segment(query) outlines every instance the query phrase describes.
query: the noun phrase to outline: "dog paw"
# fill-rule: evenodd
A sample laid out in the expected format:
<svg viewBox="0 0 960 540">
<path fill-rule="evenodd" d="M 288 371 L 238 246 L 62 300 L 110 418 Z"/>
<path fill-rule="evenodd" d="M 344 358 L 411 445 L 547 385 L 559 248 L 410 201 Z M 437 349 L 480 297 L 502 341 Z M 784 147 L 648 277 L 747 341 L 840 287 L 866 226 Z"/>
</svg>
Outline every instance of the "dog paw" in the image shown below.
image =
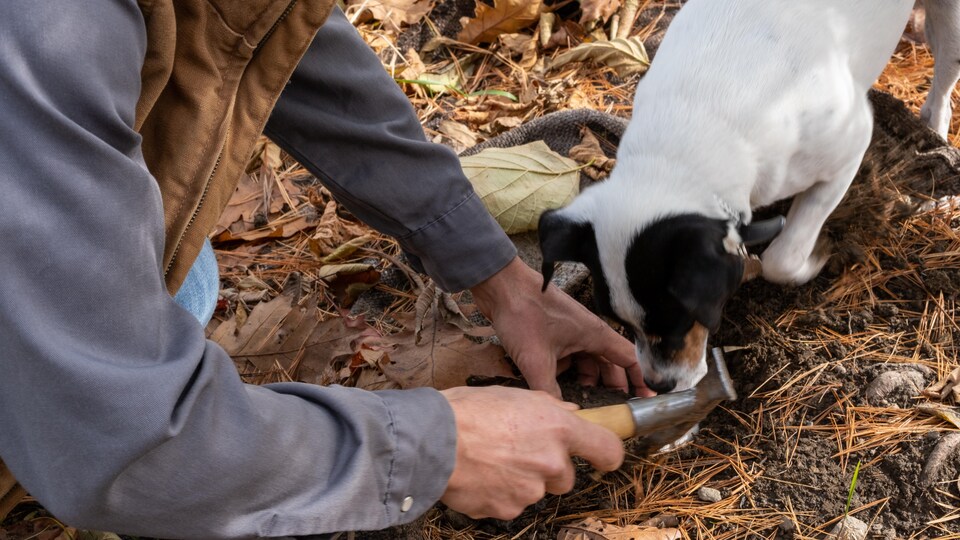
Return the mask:
<svg viewBox="0 0 960 540">
<path fill-rule="evenodd" d="M 812 254 L 805 258 L 795 253 L 790 256 L 784 256 L 768 249 L 762 256 L 762 275 L 765 280 L 775 283 L 794 286 L 804 284 L 816 277 L 826 264 L 830 256 L 829 243 L 821 239 L 817 244 Z"/>
</svg>

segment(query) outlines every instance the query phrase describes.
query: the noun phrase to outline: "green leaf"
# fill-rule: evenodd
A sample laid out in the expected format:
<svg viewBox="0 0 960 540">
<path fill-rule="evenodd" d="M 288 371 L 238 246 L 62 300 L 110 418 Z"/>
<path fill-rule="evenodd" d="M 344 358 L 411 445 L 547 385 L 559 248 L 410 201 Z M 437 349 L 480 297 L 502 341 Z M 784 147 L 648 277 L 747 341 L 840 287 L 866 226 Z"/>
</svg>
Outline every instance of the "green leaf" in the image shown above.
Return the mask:
<svg viewBox="0 0 960 540">
<path fill-rule="evenodd" d="M 582 167 L 577 162 L 553 152 L 541 140 L 526 145 L 509 148 L 490 148 L 472 156 L 461 158 L 463 170 L 486 207 L 509 235 L 536 229 L 539 217 L 543 211 L 560 207 L 572 201 L 579 191 L 579 172 Z"/>
<path fill-rule="evenodd" d="M 645 72 L 649 66 L 650 61 L 642 41 L 637 36 L 629 38 L 617 38 L 606 41 L 598 41 L 582 44 L 557 56 L 549 65 L 550 69 L 556 68 L 571 62 L 585 62 L 590 61 L 613 68 L 617 75 L 624 78 L 636 74 Z"/>
</svg>

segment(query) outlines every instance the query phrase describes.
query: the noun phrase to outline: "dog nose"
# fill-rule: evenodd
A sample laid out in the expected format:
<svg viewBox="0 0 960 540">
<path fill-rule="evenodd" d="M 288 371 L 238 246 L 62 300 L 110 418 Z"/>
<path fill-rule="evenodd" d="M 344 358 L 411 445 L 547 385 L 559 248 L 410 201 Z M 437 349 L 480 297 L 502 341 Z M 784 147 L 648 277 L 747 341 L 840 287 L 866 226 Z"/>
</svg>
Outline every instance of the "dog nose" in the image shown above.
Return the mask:
<svg viewBox="0 0 960 540">
<path fill-rule="evenodd" d="M 676 386 L 676 381 L 667 379 L 656 382 L 654 382 L 644 377 L 644 381 L 647 387 L 659 394 L 663 394 L 668 393 L 673 390 Z"/>
</svg>

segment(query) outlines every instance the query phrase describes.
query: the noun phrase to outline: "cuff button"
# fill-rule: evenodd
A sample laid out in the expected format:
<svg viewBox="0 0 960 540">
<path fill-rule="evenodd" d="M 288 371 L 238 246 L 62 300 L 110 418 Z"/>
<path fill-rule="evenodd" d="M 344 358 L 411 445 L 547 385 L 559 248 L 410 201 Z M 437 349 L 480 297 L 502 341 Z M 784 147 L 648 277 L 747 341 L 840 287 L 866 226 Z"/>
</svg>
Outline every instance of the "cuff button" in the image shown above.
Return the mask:
<svg viewBox="0 0 960 540">
<path fill-rule="evenodd" d="M 410 510 L 413 506 L 414 500 L 411 496 L 406 496 L 402 501 L 400 508 L 401 512 L 406 512 Z"/>
</svg>

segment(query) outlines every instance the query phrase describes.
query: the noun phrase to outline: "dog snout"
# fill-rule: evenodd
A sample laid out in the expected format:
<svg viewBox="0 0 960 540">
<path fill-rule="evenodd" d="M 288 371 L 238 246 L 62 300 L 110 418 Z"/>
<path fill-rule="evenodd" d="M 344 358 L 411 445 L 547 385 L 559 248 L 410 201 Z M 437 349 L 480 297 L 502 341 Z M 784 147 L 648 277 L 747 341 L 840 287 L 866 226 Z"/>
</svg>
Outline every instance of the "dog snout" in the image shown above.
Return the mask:
<svg viewBox="0 0 960 540">
<path fill-rule="evenodd" d="M 659 394 L 663 394 L 671 392 L 676 386 L 676 381 L 671 379 L 666 379 L 655 381 L 649 379 L 645 377 L 644 380 L 647 387 Z"/>
</svg>

